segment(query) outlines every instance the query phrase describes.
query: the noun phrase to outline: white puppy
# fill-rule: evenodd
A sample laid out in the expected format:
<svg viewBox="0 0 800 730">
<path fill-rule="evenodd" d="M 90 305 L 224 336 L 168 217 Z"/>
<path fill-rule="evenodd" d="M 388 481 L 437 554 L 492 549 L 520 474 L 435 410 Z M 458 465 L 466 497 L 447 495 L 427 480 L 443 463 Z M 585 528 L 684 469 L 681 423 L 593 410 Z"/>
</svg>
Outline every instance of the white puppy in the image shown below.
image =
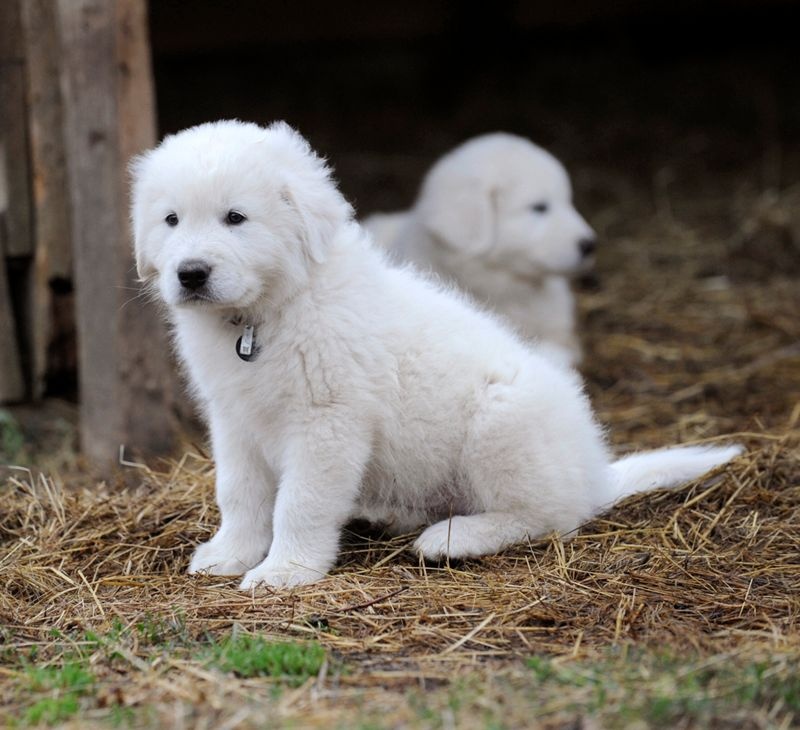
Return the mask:
<svg viewBox="0 0 800 730">
<path fill-rule="evenodd" d="M 353 517 L 364 517 L 403 532 L 429 524 L 414 544 L 425 558 L 479 556 L 555 530 L 566 534 L 628 493 L 690 480 L 739 453 L 737 448 L 684 448 L 638 455 L 613 463 L 575 373 L 553 365 L 487 313 L 407 269 L 391 268 L 352 218 L 352 210 L 304 139 L 283 123 L 264 128 L 238 122 L 220 122 L 183 130 L 134 162 L 133 217 L 138 271 L 168 305 L 180 354 L 210 424 L 222 522 L 217 534 L 195 552 L 189 571 L 245 575 L 242 586 L 303 584 L 322 578 L 336 562 L 341 525 Z"/>
<path fill-rule="evenodd" d="M 504 316 L 524 337 L 541 342 L 558 361 L 574 366 L 581 361 L 581 347 L 576 331 L 574 298 L 567 277 L 587 271 L 594 259 L 595 234 L 573 206 L 569 176 L 556 158 L 527 139 L 506 133 L 493 133 L 469 140 L 437 161 L 426 176 L 413 209 L 404 212 L 374 214 L 363 221 L 375 240 L 401 260 L 413 262 L 422 269 L 431 269 Z"/>
</svg>

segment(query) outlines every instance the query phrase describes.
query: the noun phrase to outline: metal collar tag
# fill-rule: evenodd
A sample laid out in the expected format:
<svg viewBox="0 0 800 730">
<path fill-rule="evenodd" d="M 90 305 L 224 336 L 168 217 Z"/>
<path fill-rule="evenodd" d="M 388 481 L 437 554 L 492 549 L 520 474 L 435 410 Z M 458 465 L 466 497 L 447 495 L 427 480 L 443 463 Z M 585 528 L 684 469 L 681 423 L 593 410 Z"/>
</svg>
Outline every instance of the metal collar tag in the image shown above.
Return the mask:
<svg viewBox="0 0 800 730">
<path fill-rule="evenodd" d="M 237 355 L 244 361 L 252 361 L 257 356 L 258 352 L 255 341 L 255 329 L 253 325 L 245 325 L 242 335 L 237 339 L 236 346 Z"/>
</svg>

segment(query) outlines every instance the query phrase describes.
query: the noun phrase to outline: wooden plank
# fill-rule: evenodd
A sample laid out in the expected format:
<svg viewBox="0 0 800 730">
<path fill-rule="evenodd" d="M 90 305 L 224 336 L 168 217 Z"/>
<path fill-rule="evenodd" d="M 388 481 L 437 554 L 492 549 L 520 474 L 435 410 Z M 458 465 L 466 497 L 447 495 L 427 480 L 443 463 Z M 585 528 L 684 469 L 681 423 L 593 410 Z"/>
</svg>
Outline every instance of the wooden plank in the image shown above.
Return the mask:
<svg viewBox="0 0 800 730">
<path fill-rule="evenodd" d="M 99 466 L 107 468 L 116 457 L 120 445 L 143 456 L 172 451 L 175 445 L 177 424 L 173 415 L 174 383 L 164 328 L 154 307 L 137 294 L 127 211 L 127 157 L 155 142 L 154 103 L 144 0 L 57 0 L 63 52 L 67 160 L 70 183 L 79 341 L 81 436 L 84 453 Z"/>
<path fill-rule="evenodd" d="M 63 131 L 63 112 L 59 74 L 60 53 L 56 6 L 51 0 L 22 0 L 22 20 L 26 61 L 28 121 L 31 159 L 32 197 L 34 228 L 34 259 L 30 308 L 31 314 L 31 342 L 32 396 L 39 399 L 44 393 L 47 373 L 58 370 L 65 346 L 57 346 L 75 336 L 71 326 L 74 314 L 60 310 L 73 308 L 71 296 L 63 294 L 71 288 L 72 272 L 72 252 L 70 231 L 69 198 Z"/>
<path fill-rule="evenodd" d="M 25 73 L 19 0 L 6 0 L 0 3 L 0 146 L 2 150 L 3 174 L 6 181 L 6 192 L 9 203 L 0 224 L 6 256 L 12 257 L 32 255 L 32 227 L 30 205 L 30 177 L 29 173 L 25 89 Z"/>
</svg>

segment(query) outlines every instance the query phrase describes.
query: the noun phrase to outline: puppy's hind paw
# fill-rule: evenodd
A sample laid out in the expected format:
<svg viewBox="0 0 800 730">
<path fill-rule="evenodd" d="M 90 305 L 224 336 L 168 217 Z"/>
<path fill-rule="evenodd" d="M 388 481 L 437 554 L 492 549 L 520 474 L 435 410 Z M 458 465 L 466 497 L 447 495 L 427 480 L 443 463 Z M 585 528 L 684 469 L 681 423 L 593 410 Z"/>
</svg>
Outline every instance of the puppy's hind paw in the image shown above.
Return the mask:
<svg viewBox="0 0 800 730">
<path fill-rule="evenodd" d="M 448 559 L 459 559 L 471 556 L 472 552 L 469 545 L 464 542 L 462 531 L 458 529 L 458 518 L 454 517 L 450 520 L 446 520 L 436 523 L 424 530 L 414 543 L 414 549 L 427 561 L 436 562 Z"/>
<path fill-rule="evenodd" d="M 440 561 L 444 559 L 459 560 L 479 557 L 496 552 L 509 544 L 524 539 L 528 531 L 525 523 L 514 519 L 512 515 L 497 513 L 491 514 L 487 513 L 467 516 L 460 515 L 434 524 L 424 530 L 414 543 L 415 550 L 425 559 L 431 561 Z"/>
</svg>

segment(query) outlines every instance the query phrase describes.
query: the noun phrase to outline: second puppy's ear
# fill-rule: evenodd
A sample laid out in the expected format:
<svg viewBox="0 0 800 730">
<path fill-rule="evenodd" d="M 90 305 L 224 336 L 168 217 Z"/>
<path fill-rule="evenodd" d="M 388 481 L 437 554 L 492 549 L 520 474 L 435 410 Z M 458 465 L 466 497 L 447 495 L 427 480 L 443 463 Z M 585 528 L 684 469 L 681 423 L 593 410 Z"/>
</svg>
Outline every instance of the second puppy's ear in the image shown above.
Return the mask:
<svg viewBox="0 0 800 730">
<path fill-rule="evenodd" d="M 449 247 L 469 255 L 479 255 L 488 251 L 494 243 L 495 215 L 495 193 L 482 180 L 474 178 L 455 178 L 445 175 L 436 175 L 435 171 L 424 184 L 416 206 L 417 213 L 422 224 L 435 238 Z"/>
</svg>

